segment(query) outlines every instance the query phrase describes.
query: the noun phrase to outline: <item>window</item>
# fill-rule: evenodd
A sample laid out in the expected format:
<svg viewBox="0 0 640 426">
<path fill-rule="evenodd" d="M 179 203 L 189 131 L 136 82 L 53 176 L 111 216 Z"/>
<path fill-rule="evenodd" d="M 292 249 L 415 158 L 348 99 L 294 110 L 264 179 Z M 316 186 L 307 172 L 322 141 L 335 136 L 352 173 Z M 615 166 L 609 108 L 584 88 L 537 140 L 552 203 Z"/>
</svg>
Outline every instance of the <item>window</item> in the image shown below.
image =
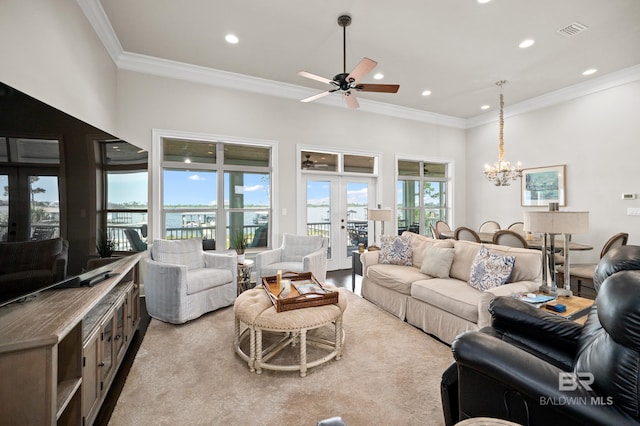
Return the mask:
<svg viewBox="0 0 640 426">
<path fill-rule="evenodd" d="M 57 139 L 10 137 L 0 137 L 0 218 L 0 240 L 5 241 L 18 241 L 47 239 L 60 236 L 60 201 L 58 181 L 60 162 L 60 145 Z"/>
<path fill-rule="evenodd" d="M 249 249 L 267 248 L 269 241 L 267 237 L 271 221 L 271 173 L 271 147 L 253 143 L 213 140 L 208 141 L 173 138 L 163 138 L 162 146 L 163 238 L 180 239 L 198 237 L 211 241 L 203 244 L 211 249 L 225 250 L 229 248 L 230 237 L 238 232 L 242 233 Z"/>
<path fill-rule="evenodd" d="M 99 226 L 98 233 L 106 227 L 107 237 L 116 243 L 115 250 L 120 251 L 135 251 L 124 230 L 132 229 L 139 234 L 140 239 L 144 241 L 147 237 L 148 213 L 148 187 L 147 152 L 123 141 L 110 141 L 100 143 L 105 192 L 106 207 L 104 211 L 104 225 Z"/>
<path fill-rule="evenodd" d="M 345 173 L 355 173 L 369 175 L 373 175 L 377 174 L 378 156 L 372 156 L 313 151 L 302 150 L 300 153 L 300 168 L 304 171 L 309 171 Z"/>
<path fill-rule="evenodd" d="M 450 182 L 447 172 L 449 166 L 445 163 L 441 163 L 406 160 L 398 160 L 397 200 L 398 222 L 398 228 L 399 232 L 407 230 L 425 235 L 429 233 L 429 226 L 440 220 L 448 221 L 448 193 Z"/>
</svg>

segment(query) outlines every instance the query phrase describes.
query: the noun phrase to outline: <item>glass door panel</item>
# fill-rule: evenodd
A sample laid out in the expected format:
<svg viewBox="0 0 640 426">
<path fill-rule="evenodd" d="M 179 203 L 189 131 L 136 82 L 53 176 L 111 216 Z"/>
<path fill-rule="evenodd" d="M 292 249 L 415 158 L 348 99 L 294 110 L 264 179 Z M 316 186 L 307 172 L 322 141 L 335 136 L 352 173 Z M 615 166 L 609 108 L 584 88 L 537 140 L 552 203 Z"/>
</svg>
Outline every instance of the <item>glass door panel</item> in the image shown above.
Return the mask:
<svg viewBox="0 0 640 426">
<path fill-rule="evenodd" d="M 329 247 L 327 256 L 328 262 L 332 263 L 332 249 L 333 245 L 332 224 L 332 202 L 334 197 L 332 197 L 332 190 L 335 186 L 336 178 L 331 178 L 321 179 L 308 179 L 306 186 L 306 235 L 321 235 L 329 238 Z"/>
<path fill-rule="evenodd" d="M 367 248 L 369 237 L 367 215 L 367 208 L 374 205 L 370 198 L 370 193 L 373 186 L 373 180 L 368 178 L 354 178 L 331 176 L 331 177 L 304 178 L 306 190 L 305 220 L 306 234 L 311 235 L 321 235 L 329 237 L 328 270 L 347 269 L 351 267 L 351 255 L 358 247 L 361 242 Z"/>
<path fill-rule="evenodd" d="M 366 182 L 346 182 L 347 233 L 348 237 L 346 241 L 346 256 L 350 258 L 353 251 L 358 250 L 359 244 L 363 244 L 365 250 L 368 246 L 368 238 L 369 234 L 368 230 L 367 211 L 369 204 L 369 184 Z"/>
</svg>

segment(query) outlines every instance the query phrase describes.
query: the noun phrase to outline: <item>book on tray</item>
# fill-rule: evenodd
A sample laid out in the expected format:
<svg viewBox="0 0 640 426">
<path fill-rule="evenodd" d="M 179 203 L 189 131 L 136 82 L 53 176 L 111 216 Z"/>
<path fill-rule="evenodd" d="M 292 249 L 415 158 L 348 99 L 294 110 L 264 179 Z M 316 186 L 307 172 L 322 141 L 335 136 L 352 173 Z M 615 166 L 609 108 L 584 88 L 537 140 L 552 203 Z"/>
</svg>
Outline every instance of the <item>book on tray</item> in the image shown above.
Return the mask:
<svg viewBox="0 0 640 426">
<path fill-rule="evenodd" d="M 519 297 L 517 298 L 520 300 L 524 302 L 535 304 L 539 304 L 549 302 L 556 299 L 555 297 L 550 295 L 532 294 L 526 294 Z"/>
<path fill-rule="evenodd" d="M 302 281 L 296 282 L 292 284 L 296 289 L 300 295 L 313 294 L 325 294 L 328 292 L 323 288 L 319 284 L 309 280 Z"/>
</svg>

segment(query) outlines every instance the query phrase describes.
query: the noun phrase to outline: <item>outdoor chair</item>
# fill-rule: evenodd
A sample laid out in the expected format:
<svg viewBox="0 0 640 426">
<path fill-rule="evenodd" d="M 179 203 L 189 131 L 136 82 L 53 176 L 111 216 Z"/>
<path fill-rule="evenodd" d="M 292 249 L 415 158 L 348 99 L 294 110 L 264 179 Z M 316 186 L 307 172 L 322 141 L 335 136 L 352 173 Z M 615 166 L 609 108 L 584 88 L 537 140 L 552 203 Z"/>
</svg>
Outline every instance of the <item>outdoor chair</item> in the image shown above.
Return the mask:
<svg viewBox="0 0 640 426">
<path fill-rule="evenodd" d="M 132 228 L 128 228 L 124 230 L 125 237 L 126 236 L 132 251 L 141 252 L 147 250 L 147 243 L 144 242 L 136 230 Z"/>
</svg>

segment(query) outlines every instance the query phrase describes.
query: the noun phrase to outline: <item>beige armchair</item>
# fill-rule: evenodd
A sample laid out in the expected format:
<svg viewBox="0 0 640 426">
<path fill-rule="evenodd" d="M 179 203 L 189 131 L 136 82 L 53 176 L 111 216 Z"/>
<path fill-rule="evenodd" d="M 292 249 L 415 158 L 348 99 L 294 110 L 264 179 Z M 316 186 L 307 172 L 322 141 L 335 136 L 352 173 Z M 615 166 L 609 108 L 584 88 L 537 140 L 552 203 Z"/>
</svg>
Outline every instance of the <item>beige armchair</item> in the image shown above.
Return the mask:
<svg viewBox="0 0 640 426">
<path fill-rule="evenodd" d="M 236 253 L 222 254 L 203 252 L 201 238 L 184 240 L 155 240 L 149 248 L 150 256 L 143 258 L 146 268 L 144 283 L 146 306 L 151 317 L 170 323 L 183 323 L 199 317 L 205 313 L 234 304 L 237 293 L 237 257 Z"/>
<path fill-rule="evenodd" d="M 278 270 L 285 272 L 311 272 L 320 282 L 324 282 L 326 278 L 327 260 L 328 238 L 320 236 L 312 236 L 288 234 L 284 233 L 282 246 L 276 249 L 262 252 L 257 254 L 255 262 L 256 278 L 257 285 L 261 285 L 262 277 L 276 275 Z"/>
</svg>

